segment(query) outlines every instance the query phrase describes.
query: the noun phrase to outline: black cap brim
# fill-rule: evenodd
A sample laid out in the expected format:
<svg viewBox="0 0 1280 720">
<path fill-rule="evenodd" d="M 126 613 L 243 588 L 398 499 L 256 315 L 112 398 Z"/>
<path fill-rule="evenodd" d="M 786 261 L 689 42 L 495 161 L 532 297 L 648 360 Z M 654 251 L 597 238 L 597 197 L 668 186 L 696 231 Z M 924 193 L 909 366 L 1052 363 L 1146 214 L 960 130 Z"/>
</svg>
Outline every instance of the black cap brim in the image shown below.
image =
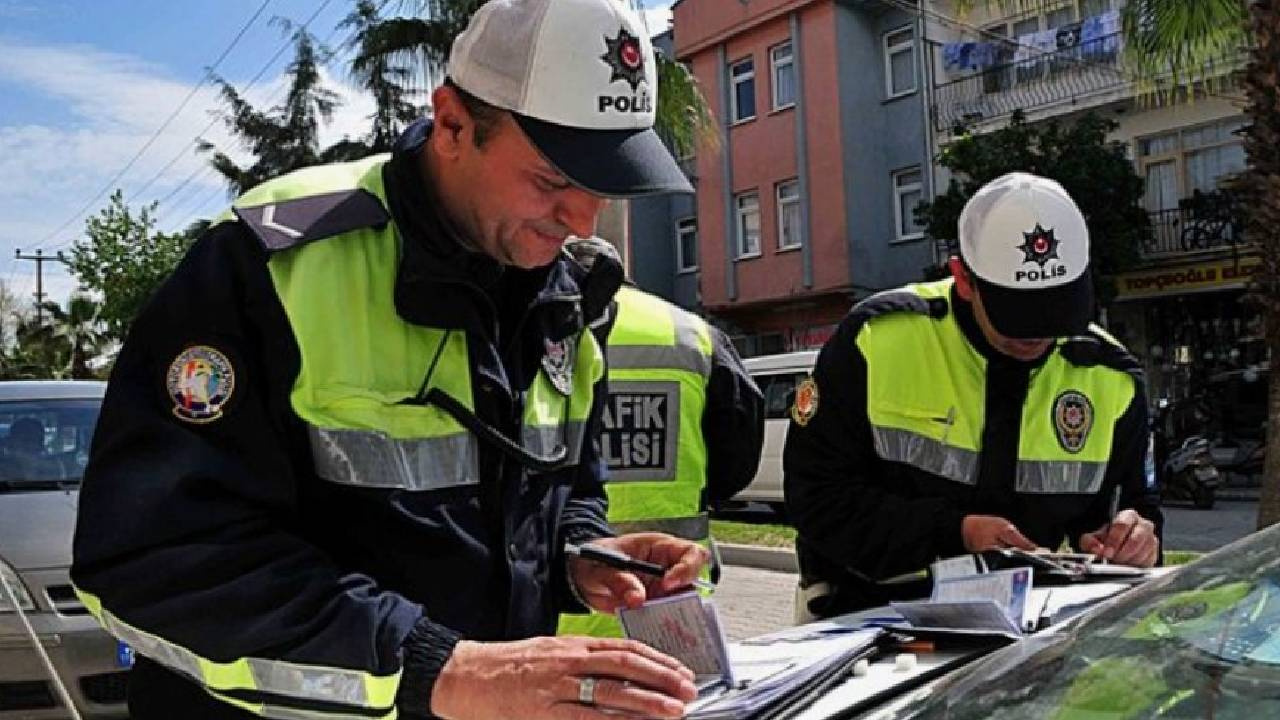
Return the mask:
<svg viewBox="0 0 1280 720">
<path fill-rule="evenodd" d="M 518 124 L 541 154 L 574 184 L 588 191 L 601 196 L 623 198 L 672 192 L 693 193 L 692 186 L 659 137 L 652 129 L 594 130 L 563 126 L 512 113 Z"/>
<path fill-rule="evenodd" d="M 985 313 L 996 331 L 1007 337 L 1017 339 L 1042 339 L 1074 336 L 1085 333 L 1093 317 L 1094 299 L 1091 274 L 1087 271 L 1074 281 L 1056 287 L 1031 289 L 1013 289 L 993 284 L 969 272 L 976 285 Z"/>
</svg>

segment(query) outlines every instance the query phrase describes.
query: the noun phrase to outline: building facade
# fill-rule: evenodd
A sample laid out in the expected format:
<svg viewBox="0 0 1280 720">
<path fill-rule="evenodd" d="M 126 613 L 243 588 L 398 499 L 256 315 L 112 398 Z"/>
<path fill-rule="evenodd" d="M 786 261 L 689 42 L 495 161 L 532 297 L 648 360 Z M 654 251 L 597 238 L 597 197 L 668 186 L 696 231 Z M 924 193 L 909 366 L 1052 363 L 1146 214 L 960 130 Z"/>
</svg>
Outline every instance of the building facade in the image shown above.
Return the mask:
<svg viewBox="0 0 1280 720">
<path fill-rule="evenodd" d="M 1245 244 L 1232 182 L 1246 165 L 1239 129 L 1245 124 L 1239 107 L 1244 93 L 1226 84 L 1211 91 L 1156 98 L 1141 92 L 1127 79 L 1118 10 L 1122 0 L 1084 0 L 1031 4 L 1015 15 L 985 12 L 985 3 L 962 17 L 951 0 L 925 0 L 926 50 L 932 80 L 930 117 L 936 152 L 960 132 L 980 133 L 1004 126 L 1014 110 L 1021 110 L 1030 122 L 1096 111 L 1119 123 L 1111 138 L 1126 144 L 1137 172 L 1146 182 L 1145 204 L 1151 220 L 1151 233 L 1140 250 L 1140 265 L 1115 277 L 1115 300 L 1102 312 L 1106 325 L 1145 361 L 1151 397 L 1185 398 L 1212 379 L 1234 374 L 1258 380 L 1267 364 L 1258 311 L 1244 301 L 1247 280 L 1260 267 L 1256 249 Z M 1242 53 L 1222 57 L 1216 69 L 1223 78 L 1244 62 Z"/>
<path fill-rule="evenodd" d="M 927 97 L 919 14 L 882 2 L 819 0 L 679 0 L 673 7 L 675 57 L 693 69 L 720 124 L 719 147 L 700 150 L 692 164 L 697 191 L 692 207 L 674 209 L 668 221 L 675 266 L 674 282 L 695 285 L 702 309 L 735 338 L 744 354 L 751 355 L 821 347 L 854 301 L 871 293 L 919 278 L 935 258 L 911 212 L 920 200 L 931 196 Z M 633 238 L 643 232 L 634 215 Z"/>
</svg>

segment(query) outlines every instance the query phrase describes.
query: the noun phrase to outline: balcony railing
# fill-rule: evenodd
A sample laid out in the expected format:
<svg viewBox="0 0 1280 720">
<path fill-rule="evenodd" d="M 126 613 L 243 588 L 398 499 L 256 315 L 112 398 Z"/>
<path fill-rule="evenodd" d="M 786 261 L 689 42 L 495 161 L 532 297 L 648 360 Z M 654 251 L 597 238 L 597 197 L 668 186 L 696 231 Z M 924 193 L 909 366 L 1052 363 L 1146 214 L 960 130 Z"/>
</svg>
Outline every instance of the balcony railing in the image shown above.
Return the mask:
<svg viewBox="0 0 1280 720">
<path fill-rule="evenodd" d="M 1073 102 L 1100 92 L 1124 87 L 1128 82 L 1122 67 L 1120 39 L 1118 33 L 1050 52 L 1031 51 L 1031 56 L 1016 62 L 1005 62 L 982 72 L 935 87 L 933 112 L 935 128 L 940 132 L 948 132 L 957 127 L 1002 117 L 1020 109 L 1024 111 L 1063 101 Z M 1014 46 L 1001 48 L 1000 57 L 1008 59 L 1014 57 Z"/>
<path fill-rule="evenodd" d="M 1180 208 L 1151 212 L 1151 235 L 1142 251 L 1145 258 L 1230 248 L 1243 242 L 1243 217 L 1237 196 L 1224 190 L 1207 193 L 1197 192 L 1191 197 L 1180 202 Z"/>
</svg>

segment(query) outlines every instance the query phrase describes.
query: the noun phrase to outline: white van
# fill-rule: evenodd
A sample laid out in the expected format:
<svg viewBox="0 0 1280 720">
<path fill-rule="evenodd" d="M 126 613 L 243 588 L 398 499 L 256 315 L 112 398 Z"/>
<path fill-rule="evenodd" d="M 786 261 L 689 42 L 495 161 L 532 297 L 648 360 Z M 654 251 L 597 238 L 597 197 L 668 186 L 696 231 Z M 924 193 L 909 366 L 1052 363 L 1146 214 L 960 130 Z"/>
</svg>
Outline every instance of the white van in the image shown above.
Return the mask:
<svg viewBox="0 0 1280 720">
<path fill-rule="evenodd" d="M 780 513 L 783 509 L 782 458 L 784 442 L 790 419 L 790 410 L 797 385 L 812 372 L 819 350 L 809 350 L 782 354 L 745 358 L 744 365 L 763 393 L 765 408 L 765 428 L 762 455 L 756 474 L 749 486 L 733 497 L 734 501 L 751 501 L 767 503 Z"/>
</svg>

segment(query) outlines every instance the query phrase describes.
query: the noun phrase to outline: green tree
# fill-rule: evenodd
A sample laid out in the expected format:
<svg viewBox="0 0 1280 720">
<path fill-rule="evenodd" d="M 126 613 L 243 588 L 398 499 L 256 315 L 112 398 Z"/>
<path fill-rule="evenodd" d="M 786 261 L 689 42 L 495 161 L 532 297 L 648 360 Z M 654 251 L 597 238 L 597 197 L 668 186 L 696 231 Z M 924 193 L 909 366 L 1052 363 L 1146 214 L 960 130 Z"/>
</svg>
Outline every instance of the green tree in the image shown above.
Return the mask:
<svg viewBox="0 0 1280 720">
<path fill-rule="evenodd" d="M 946 191 L 931 203 L 921 203 L 916 214 L 932 238 L 954 241 L 963 204 L 983 185 L 1005 173 L 1016 171 L 1028 172 L 1058 180 L 1078 203 L 1091 233 L 1091 263 L 1101 301 L 1109 299 L 1111 288 L 1099 278 L 1127 268 L 1137 260 L 1139 246 L 1149 231 L 1149 217 L 1140 205 L 1145 185 L 1127 158 L 1124 144 L 1105 139 L 1116 123 L 1092 113 L 1069 125 L 1053 121 L 1028 125 L 1020 112 L 1015 112 L 1008 126 L 990 133 L 962 136 L 943 150 L 938 161 L 954 174 Z"/>
<path fill-rule="evenodd" d="M 319 143 L 320 121 L 328 122 L 340 101 L 336 93 L 322 86 L 319 66 L 325 53 L 305 29 L 294 28 L 286 21 L 277 19 L 293 37 L 295 56 L 285 73 L 290 82 L 284 103 L 265 112 L 257 109 L 239 94 L 231 84 L 220 78 L 216 78 L 226 109 L 221 113 L 224 123 L 255 160 L 244 168 L 208 141 L 199 142 L 199 151 L 212 153 L 211 164 L 226 180 L 230 195 L 237 195 L 265 181 L 299 168 L 317 164 L 323 161 Z"/>
<path fill-rule="evenodd" d="M 85 238 L 76 242 L 70 252 L 69 269 L 82 288 L 102 298 L 101 308 L 97 315 L 104 324 L 107 338 L 122 340 L 133 320 L 160 284 L 171 272 L 191 244 L 192 238 L 185 233 L 167 234 L 155 230 L 155 204 L 144 207 L 136 214 L 124 203 L 121 191 L 112 194 L 107 207 L 86 221 Z"/>
<path fill-rule="evenodd" d="M 362 77 L 373 68 L 402 68 L 408 71 L 407 77 L 438 78 L 443 76 L 453 39 L 465 29 L 467 22 L 484 0 L 408 0 L 401 5 L 408 15 L 375 20 L 361 25 L 353 45 L 359 49 L 352 62 L 352 75 Z M 659 54 L 657 62 L 658 92 L 655 128 L 679 157 L 691 153 L 700 142 L 714 145 L 717 137 L 714 118 L 694 75 L 683 65 Z M 417 90 L 430 90 L 425 85 Z"/>
</svg>

